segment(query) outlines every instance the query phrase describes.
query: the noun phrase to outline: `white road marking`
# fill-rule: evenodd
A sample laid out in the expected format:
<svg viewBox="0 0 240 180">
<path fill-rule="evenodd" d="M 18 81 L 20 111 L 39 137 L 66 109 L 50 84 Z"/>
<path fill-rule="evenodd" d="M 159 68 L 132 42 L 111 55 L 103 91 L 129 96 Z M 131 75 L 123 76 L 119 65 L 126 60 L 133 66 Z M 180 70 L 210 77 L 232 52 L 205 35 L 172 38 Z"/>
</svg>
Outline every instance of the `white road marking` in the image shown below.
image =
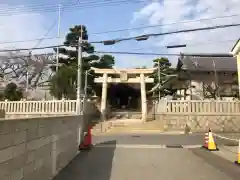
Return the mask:
<svg viewBox="0 0 240 180">
<path fill-rule="evenodd" d="M 144 149 L 142 148 L 149 149 L 158 149 L 167 148 L 167 145 L 151 145 L 135 144 L 114 144 L 116 145 L 112 144 L 99 144 L 95 145 L 95 147 L 100 148 L 139 148 L 137 149 L 141 148 Z M 199 148 L 203 145 L 184 145 L 183 148 L 188 148 L 186 149 L 195 148 Z"/>
<path fill-rule="evenodd" d="M 191 149 L 196 148 L 201 148 L 203 146 L 201 145 L 183 145 L 183 148 Z"/>
<path fill-rule="evenodd" d="M 121 144 L 111 145 L 105 144 L 107 145 L 97 145 L 94 147 L 107 148 L 156 148 L 154 149 L 159 148 L 166 148 L 166 146 L 164 145 L 143 145 L 133 144 L 135 145 L 129 144 Z"/>
</svg>

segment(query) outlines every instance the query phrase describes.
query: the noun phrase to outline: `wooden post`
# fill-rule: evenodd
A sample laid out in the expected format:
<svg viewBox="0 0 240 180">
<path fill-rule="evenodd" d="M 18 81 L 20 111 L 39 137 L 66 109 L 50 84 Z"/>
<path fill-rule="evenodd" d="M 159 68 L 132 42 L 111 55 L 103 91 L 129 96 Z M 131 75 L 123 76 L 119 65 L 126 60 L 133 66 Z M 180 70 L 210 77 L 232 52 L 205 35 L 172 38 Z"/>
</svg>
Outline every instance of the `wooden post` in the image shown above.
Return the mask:
<svg viewBox="0 0 240 180">
<path fill-rule="evenodd" d="M 147 115 L 147 106 L 146 93 L 145 78 L 143 73 L 141 73 L 140 76 L 141 92 L 141 96 L 142 108 L 142 120 L 145 121 L 146 121 Z"/>
</svg>

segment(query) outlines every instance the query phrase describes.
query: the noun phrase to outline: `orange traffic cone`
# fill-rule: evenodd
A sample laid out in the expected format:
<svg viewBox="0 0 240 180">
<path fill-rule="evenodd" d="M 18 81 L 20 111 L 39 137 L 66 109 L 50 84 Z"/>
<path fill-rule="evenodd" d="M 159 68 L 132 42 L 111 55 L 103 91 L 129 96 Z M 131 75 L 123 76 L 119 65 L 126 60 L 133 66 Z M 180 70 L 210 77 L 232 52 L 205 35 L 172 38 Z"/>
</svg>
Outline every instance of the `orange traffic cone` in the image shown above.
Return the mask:
<svg viewBox="0 0 240 180">
<path fill-rule="evenodd" d="M 237 161 L 235 161 L 235 164 L 240 165 L 240 141 L 239 139 L 239 143 L 237 157 Z"/>
<path fill-rule="evenodd" d="M 208 148 L 208 143 L 209 137 L 209 133 L 207 133 L 209 132 L 205 133 L 204 142 L 203 148 L 204 146 L 204 148 Z"/>
<path fill-rule="evenodd" d="M 212 132 L 211 133 L 211 129 L 209 129 L 208 136 L 208 138 L 205 137 L 205 143 L 203 147 L 208 150 L 211 151 L 218 151 L 218 149 L 215 143 Z"/>
<path fill-rule="evenodd" d="M 87 131 L 87 135 L 86 139 L 87 137 L 86 142 L 87 147 L 88 146 L 92 146 L 92 136 L 91 131 L 92 127 L 90 125 Z"/>
<path fill-rule="evenodd" d="M 89 127 L 85 135 L 84 136 L 83 140 L 79 146 L 79 150 L 88 150 L 92 148 L 92 140 L 91 127 Z"/>
</svg>

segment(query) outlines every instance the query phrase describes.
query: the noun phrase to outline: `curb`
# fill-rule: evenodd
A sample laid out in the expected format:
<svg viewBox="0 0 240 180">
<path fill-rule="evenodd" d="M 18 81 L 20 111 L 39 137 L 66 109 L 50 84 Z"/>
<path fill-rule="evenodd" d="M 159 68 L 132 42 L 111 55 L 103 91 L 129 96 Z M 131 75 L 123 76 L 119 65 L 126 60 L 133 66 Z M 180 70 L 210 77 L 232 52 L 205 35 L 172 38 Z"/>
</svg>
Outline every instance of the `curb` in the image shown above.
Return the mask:
<svg viewBox="0 0 240 180">
<path fill-rule="evenodd" d="M 158 130 L 128 130 L 130 131 L 122 130 L 116 131 L 112 130 L 108 130 L 105 132 L 93 133 L 96 135 L 101 135 L 99 134 L 103 135 L 116 134 L 126 133 L 125 134 L 137 133 L 150 134 L 155 134 L 170 135 L 183 135 L 186 133 L 182 131 L 178 132 L 179 131 L 167 132 L 166 132 Z M 188 133 L 191 134 L 193 133 Z"/>
</svg>

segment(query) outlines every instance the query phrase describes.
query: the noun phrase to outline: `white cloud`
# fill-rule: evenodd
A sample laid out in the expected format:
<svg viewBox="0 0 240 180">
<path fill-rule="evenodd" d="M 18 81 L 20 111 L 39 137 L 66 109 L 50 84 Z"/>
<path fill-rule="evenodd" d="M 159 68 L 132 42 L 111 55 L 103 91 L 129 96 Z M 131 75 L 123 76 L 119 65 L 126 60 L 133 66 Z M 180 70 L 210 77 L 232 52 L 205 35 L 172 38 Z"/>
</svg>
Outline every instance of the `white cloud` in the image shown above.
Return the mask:
<svg viewBox="0 0 240 180">
<path fill-rule="evenodd" d="M 143 56 L 137 55 L 139 56 L 133 55 L 118 55 L 116 56 L 117 60 L 115 66 L 115 67 L 120 68 L 134 68 L 146 66 L 150 68 L 153 64 L 152 63 L 152 59 L 153 61 L 154 57 L 147 56 Z"/>
<path fill-rule="evenodd" d="M 13 15 L 9 14 L 9 16 L 0 16 L 0 49 L 22 48 L 36 47 L 38 43 L 38 41 L 29 41 L 18 43 L 20 42 L 14 42 L 15 41 L 19 41 L 30 40 L 39 38 L 43 38 L 43 37 L 49 29 L 52 24 L 56 21 L 55 17 L 51 18 L 47 17 L 42 14 L 31 12 L 32 13 L 18 14 Z M 55 39 L 51 40 L 43 40 L 39 46 L 53 45 L 58 41 Z M 49 34 L 46 36 L 50 37 L 57 28 L 56 27 L 57 23 L 56 23 L 55 27 L 53 27 Z M 0 8 L 6 8 L 6 11 L 13 6 L 4 5 L 0 5 Z M 14 43 L 2 43 L 3 42 L 12 42 Z"/>
<path fill-rule="evenodd" d="M 150 4 L 141 9 L 141 11 L 137 12 L 134 13 L 134 16 L 132 20 L 132 23 L 136 21 L 137 20 L 148 17 L 150 18 L 150 22 L 152 18 L 151 17 L 151 16 L 155 16 L 156 13 L 155 12 L 161 8 L 160 4 L 158 2 L 154 2 Z"/>
<path fill-rule="evenodd" d="M 26 41 L 24 40 L 29 40 L 43 38 L 45 34 L 47 37 L 57 36 L 57 29 L 56 24 L 50 31 L 47 35 L 46 34 L 51 26 L 56 22 L 56 16 L 53 16 L 53 14 L 44 14 L 36 13 L 32 10 L 28 10 L 32 13 L 28 13 L 22 14 L 18 13 L 14 15 L 9 14 L 8 16 L 4 15 L 0 15 L 0 50 L 5 49 L 26 48 L 30 48 L 46 46 L 54 45 L 60 43 L 59 39 L 43 40 L 39 45 L 39 40 L 35 41 Z M 36 73 L 42 66 L 40 61 L 35 61 L 36 66 L 32 67 Z M 9 8 L 10 9 L 14 7 L 14 6 L 0 4 L 0 9 L 5 9 L 7 14 Z M 32 52 L 33 54 L 38 53 L 52 52 L 52 49 L 45 49 L 43 50 L 35 50 Z M 6 82 L 12 80 L 10 81 L 16 82 L 25 81 L 26 77 L 21 77 L 23 79 L 13 80 L 6 77 Z M 18 59 L 10 60 L 8 59 L 0 58 L 2 64 L 4 61 L 8 61 L 11 63 L 16 63 Z M 20 43 L 15 41 L 25 41 Z M 1 43 L 3 42 L 13 42 L 11 43 Z M 45 72 L 49 73 L 47 68 Z M 24 53 L 29 54 L 25 50 Z M 20 6 L 23 7 L 23 5 Z"/>
<path fill-rule="evenodd" d="M 165 24 L 172 24 L 159 27 L 154 29 L 154 32 L 162 32 L 171 31 L 204 27 L 218 25 L 235 23 L 239 23 L 240 14 L 236 16 L 225 18 L 211 20 L 199 21 L 195 20 L 202 19 L 224 16 L 229 16 L 234 14 L 238 14 L 240 10 L 240 4 L 239 0 L 180 0 L 162 0 L 158 2 L 152 2 L 138 11 L 134 13 L 132 23 L 146 22 L 150 25 Z M 186 33 L 184 34 L 168 35 L 160 37 L 155 39 L 153 43 L 157 46 L 173 45 L 178 44 L 189 44 L 189 46 L 185 48 L 175 49 L 167 51 L 170 52 L 191 52 L 195 53 L 197 52 L 216 53 L 220 52 L 225 53 L 229 52 L 231 48 L 239 37 L 239 33 L 240 27 L 233 27 L 229 28 L 207 31 Z M 190 20 L 194 21 L 190 23 L 180 23 L 176 24 L 175 22 L 191 21 Z M 148 32 L 153 32 L 152 30 L 148 30 Z M 226 41 L 231 40 L 233 41 Z M 220 43 L 213 43 L 218 42 Z"/>
</svg>

